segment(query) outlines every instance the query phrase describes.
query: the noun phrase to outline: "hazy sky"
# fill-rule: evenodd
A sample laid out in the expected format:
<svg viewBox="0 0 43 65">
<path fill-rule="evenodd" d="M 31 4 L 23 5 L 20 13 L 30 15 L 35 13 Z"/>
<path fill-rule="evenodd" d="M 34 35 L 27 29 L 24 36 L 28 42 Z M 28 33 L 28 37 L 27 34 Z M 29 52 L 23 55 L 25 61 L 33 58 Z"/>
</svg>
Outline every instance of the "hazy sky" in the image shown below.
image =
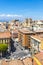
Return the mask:
<svg viewBox="0 0 43 65">
<path fill-rule="evenodd" d="M 7 18 L 12 17 L 19 17 L 23 18 L 27 17 L 30 18 L 31 17 L 33 19 L 43 19 L 43 0 L 0 0 L 0 18 L 5 17 L 9 17 Z"/>
</svg>

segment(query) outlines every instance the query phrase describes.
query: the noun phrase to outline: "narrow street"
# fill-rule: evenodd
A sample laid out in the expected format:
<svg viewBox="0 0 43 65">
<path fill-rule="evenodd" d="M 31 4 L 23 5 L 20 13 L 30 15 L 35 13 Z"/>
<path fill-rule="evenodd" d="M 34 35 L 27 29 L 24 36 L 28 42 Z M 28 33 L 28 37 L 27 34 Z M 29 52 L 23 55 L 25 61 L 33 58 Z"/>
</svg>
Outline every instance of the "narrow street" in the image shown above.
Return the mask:
<svg viewBox="0 0 43 65">
<path fill-rule="evenodd" d="M 16 41 L 14 40 L 16 39 L 13 39 L 14 43 L 14 47 L 16 48 L 15 53 L 14 51 L 11 55 L 11 58 L 17 58 L 28 57 L 26 56 L 30 57 L 31 56 L 29 50 L 24 48 Z"/>
</svg>

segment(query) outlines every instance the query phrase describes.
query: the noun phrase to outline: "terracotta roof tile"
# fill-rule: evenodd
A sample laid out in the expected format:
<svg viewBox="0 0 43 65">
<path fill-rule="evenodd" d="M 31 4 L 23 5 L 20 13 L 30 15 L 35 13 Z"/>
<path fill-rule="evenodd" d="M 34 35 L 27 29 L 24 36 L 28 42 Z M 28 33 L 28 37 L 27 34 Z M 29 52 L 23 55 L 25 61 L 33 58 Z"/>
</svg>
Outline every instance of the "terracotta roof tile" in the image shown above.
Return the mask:
<svg viewBox="0 0 43 65">
<path fill-rule="evenodd" d="M 32 59 L 31 58 L 27 58 L 23 60 L 24 64 L 25 65 L 32 65 Z"/>
<path fill-rule="evenodd" d="M 0 32 L 0 38 L 10 38 L 11 36 L 10 32 Z"/>
<path fill-rule="evenodd" d="M 35 55 L 36 57 L 41 63 L 43 65 L 43 52 L 41 52 Z"/>
<path fill-rule="evenodd" d="M 12 65 L 23 65 L 22 61 L 20 60 L 19 60 L 15 59 L 17 60 L 12 60 L 8 62 L 4 61 L 6 60 L 2 61 L 2 65 L 9 65 L 7 64 Z"/>
</svg>

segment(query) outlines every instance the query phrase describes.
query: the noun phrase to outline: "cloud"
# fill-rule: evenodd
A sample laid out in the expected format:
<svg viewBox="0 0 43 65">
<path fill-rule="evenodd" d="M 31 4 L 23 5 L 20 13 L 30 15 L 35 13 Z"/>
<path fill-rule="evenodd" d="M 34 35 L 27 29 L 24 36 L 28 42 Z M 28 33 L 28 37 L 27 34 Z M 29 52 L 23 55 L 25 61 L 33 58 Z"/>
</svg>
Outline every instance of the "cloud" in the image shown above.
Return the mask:
<svg viewBox="0 0 43 65">
<path fill-rule="evenodd" d="M 24 17 L 22 15 L 10 14 L 0 14 L 0 17 L 9 17 L 7 18 L 11 17 L 13 18 L 16 17 Z"/>
<path fill-rule="evenodd" d="M 0 14 L 0 17 L 4 17 L 6 15 L 4 14 Z"/>
</svg>

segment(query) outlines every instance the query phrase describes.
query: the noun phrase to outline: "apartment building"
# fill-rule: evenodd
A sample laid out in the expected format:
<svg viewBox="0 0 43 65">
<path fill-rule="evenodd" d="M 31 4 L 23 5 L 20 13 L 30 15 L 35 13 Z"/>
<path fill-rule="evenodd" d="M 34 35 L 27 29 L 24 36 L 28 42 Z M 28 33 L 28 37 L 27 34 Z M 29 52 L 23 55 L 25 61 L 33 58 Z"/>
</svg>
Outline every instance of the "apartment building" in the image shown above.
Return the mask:
<svg viewBox="0 0 43 65">
<path fill-rule="evenodd" d="M 20 43 L 24 47 L 28 48 L 31 47 L 31 44 L 32 44 L 31 40 L 32 39 L 31 36 L 37 36 L 38 37 L 39 35 L 42 36 L 43 35 L 43 31 L 31 31 L 26 28 L 23 28 L 18 30 L 18 39 Z M 38 48 L 39 45 L 39 42 L 41 44 L 40 41 L 35 40 L 35 44 L 38 45 L 37 48 Z M 39 51 L 39 49 L 37 49 Z M 41 37 L 40 38 L 41 38 Z M 39 38 L 38 38 L 39 39 Z M 41 41 L 42 42 L 42 41 Z M 42 48 L 43 48 L 43 47 Z"/>
<path fill-rule="evenodd" d="M 35 34 L 33 32 L 28 30 L 24 28 L 23 29 L 19 29 L 18 32 L 18 39 L 20 43 L 20 45 L 21 45 L 26 48 L 29 48 L 30 46 L 30 36 Z"/>
<path fill-rule="evenodd" d="M 40 51 L 40 40 L 39 40 L 34 37 L 36 35 L 32 36 L 31 37 L 31 42 L 30 40 L 31 44 L 30 42 L 31 46 L 31 50 L 32 54 L 37 53 Z"/>
<path fill-rule="evenodd" d="M 31 36 L 31 42 L 32 44 L 31 43 L 32 48 L 34 48 L 38 51 L 43 50 L 43 34 L 41 34 L 37 35 Z"/>
</svg>

